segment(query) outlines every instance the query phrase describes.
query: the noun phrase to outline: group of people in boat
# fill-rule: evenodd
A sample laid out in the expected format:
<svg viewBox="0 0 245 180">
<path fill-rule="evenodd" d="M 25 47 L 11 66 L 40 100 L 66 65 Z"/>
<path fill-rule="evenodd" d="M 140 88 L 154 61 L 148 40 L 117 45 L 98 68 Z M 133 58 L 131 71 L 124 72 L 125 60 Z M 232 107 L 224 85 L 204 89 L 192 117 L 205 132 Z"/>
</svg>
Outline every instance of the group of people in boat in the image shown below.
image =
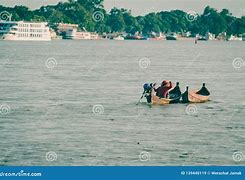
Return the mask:
<svg viewBox="0 0 245 180">
<path fill-rule="evenodd" d="M 145 83 L 143 86 L 144 89 L 143 96 L 146 97 L 148 103 L 152 102 L 151 101 L 152 95 L 159 97 L 160 99 L 163 98 L 170 99 L 175 100 L 173 99 L 179 100 L 182 95 L 179 85 L 179 82 L 177 82 L 175 87 L 173 89 L 173 85 L 171 81 L 167 80 L 163 80 L 161 84 L 158 86 L 157 87 L 156 83 Z M 198 92 L 197 90 L 196 94 L 204 95 L 206 96 L 210 94 L 206 87 L 204 82 L 202 87 Z M 188 85 L 186 88 L 186 92 L 182 94 L 188 93 Z"/>
<path fill-rule="evenodd" d="M 173 88 L 172 82 L 167 80 L 164 80 L 157 88 L 156 83 L 146 83 L 143 85 L 144 91 L 143 93 L 147 100 L 147 102 L 151 102 L 151 97 L 152 93 L 153 93 L 160 98 L 173 98 L 177 95 L 181 95 L 181 93 L 179 88 L 179 84 L 178 81 L 174 89 Z"/>
</svg>

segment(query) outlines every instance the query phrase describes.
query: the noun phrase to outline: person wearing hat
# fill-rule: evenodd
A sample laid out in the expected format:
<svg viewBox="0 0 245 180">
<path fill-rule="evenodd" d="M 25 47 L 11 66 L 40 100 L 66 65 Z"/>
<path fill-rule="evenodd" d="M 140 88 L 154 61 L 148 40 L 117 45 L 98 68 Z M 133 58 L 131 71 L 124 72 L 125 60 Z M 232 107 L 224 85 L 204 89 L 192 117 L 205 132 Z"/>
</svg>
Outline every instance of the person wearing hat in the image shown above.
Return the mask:
<svg viewBox="0 0 245 180">
<path fill-rule="evenodd" d="M 153 90 L 155 85 L 157 84 L 155 83 L 146 83 L 143 85 L 144 91 L 143 93 L 146 98 L 148 103 L 152 102 L 151 101 L 151 96 L 152 90 Z"/>
</svg>

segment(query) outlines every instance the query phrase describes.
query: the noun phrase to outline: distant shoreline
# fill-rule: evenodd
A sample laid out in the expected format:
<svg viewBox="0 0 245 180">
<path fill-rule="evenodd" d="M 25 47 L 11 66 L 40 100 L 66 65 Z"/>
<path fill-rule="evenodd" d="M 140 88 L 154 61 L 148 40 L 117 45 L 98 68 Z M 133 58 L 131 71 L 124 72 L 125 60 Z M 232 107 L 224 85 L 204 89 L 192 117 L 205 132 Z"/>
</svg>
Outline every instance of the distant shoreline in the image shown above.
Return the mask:
<svg viewBox="0 0 245 180">
<path fill-rule="evenodd" d="M 235 17 L 240 17 L 245 14 L 245 12 L 244 8 L 240 8 L 244 6 L 245 6 L 245 3 L 243 6 L 241 1 L 241 6 L 237 7 L 238 6 L 232 8 L 231 5 L 234 2 L 222 2 L 222 5 L 219 7 L 215 5 L 208 1 L 204 3 L 193 5 L 192 9 L 188 6 L 179 5 L 179 3 L 177 2 L 171 1 L 172 5 L 166 4 L 164 4 L 164 7 L 158 5 L 162 3 L 154 2 L 152 2 L 153 6 L 154 6 L 154 10 L 150 10 L 153 8 L 148 6 L 149 2 L 145 1 L 141 2 L 143 3 L 143 7 L 139 7 L 132 5 L 134 2 L 131 3 L 127 2 L 126 3 L 118 1 L 114 1 L 113 3 L 109 0 L 105 0 L 104 5 L 106 11 L 108 12 L 114 7 L 120 8 L 131 9 L 134 16 L 144 16 L 152 11 L 156 12 L 175 10 L 173 9 L 178 9 L 184 11 L 194 10 L 195 11 L 199 14 L 201 14 L 204 8 L 208 5 L 217 9 L 220 11 L 225 8 L 230 9 L 230 10 Z M 7 2 L 2 2 L 3 7 L 4 6 L 13 8 L 16 5 L 22 6 L 26 6 L 27 7 L 33 11 L 39 9 L 43 6 L 51 5 L 57 5 L 60 0 L 57 0 L 57 2 L 49 3 L 51 2 L 43 1 L 42 3 L 34 2 L 29 2 L 16 4 L 16 2 L 12 3 L 7 0 L 4 0 Z M 37 4 L 38 5 L 33 5 L 33 4 Z M 21 2 L 21 0 L 17 1 Z M 240 3 L 240 2 L 236 2 L 236 3 Z M 185 3 L 188 4 L 188 2 Z"/>
<path fill-rule="evenodd" d="M 198 40 L 212 40 L 216 39 L 223 40 L 242 40 L 245 36 L 245 16 L 238 18 L 233 16 L 227 8 L 220 11 L 208 6 L 204 10 L 202 14 L 199 14 L 194 11 L 185 12 L 181 10 L 164 11 L 155 13 L 155 11 L 144 16 L 133 16 L 130 10 L 114 8 L 108 13 L 104 8 L 103 4 L 103 0 L 99 0 L 93 3 L 87 0 L 78 0 L 50 6 L 44 6 L 33 11 L 23 6 L 15 6 L 14 8 L 6 7 L 0 5 L 0 20 L 7 21 L 21 21 L 35 23 L 46 22 L 52 31 L 56 33 L 58 37 L 76 39 L 84 39 L 89 38 L 84 36 L 98 36 L 118 40 L 128 39 L 135 40 L 144 40 L 148 38 L 152 38 L 158 40 L 164 39 L 171 40 L 176 40 L 182 38 L 195 38 Z M 60 24 L 62 24 L 67 27 L 59 29 Z"/>
</svg>

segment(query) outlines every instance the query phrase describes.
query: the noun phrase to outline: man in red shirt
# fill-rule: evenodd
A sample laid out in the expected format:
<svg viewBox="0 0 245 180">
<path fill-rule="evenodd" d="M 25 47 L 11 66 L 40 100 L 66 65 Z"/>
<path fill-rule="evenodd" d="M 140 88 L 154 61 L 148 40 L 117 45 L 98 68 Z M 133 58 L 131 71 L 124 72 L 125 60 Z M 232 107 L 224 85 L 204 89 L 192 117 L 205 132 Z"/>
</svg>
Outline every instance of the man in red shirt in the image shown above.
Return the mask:
<svg viewBox="0 0 245 180">
<path fill-rule="evenodd" d="M 161 85 L 161 86 L 156 89 L 153 89 L 156 91 L 156 95 L 160 98 L 167 98 L 168 94 L 168 91 L 172 88 L 172 84 L 171 81 L 168 81 L 164 80 Z"/>
</svg>

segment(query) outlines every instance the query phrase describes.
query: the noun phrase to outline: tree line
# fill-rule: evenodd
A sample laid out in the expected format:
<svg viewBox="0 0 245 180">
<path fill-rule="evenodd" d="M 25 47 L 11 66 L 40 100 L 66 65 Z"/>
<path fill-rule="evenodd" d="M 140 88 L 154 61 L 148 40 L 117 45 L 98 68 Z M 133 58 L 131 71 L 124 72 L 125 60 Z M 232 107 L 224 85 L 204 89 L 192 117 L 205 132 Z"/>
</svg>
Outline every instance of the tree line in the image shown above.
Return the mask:
<svg viewBox="0 0 245 180">
<path fill-rule="evenodd" d="M 5 7 L 0 5 L 0 13 L 5 11 L 12 14 L 12 20 L 18 21 L 22 20 L 27 21 L 39 22 L 43 21 L 48 22 L 50 26 L 56 29 L 58 23 L 65 23 L 78 24 L 81 29 L 85 29 L 89 31 L 94 31 L 102 34 L 103 33 L 125 32 L 130 34 L 134 34 L 137 32 L 144 34 L 149 34 L 153 32 L 157 33 L 162 32 L 167 33 L 171 32 L 182 33 L 189 32 L 193 35 L 197 34 L 204 35 L 208 32 L 215 34 L 216 36 L 224 31 L 229 35 L 240 35 L 245 33 L 245 16 L 239 17 L 234 17 L 230 11 L 226 9 L 224 9 L 220 12 L 215 9 L 208 6 L 205 8 L 202 14 L 197 14 L 194 12 L 185 12 L 181 10 L 163 11 L 155 13 L 155 11 L 144 16 L 133 16 L 130 10 L 114 8 L 107 13 L 103 5 L 103 0 L 70 0 L 67 2 L 61 2 L 56 5 L 48 5 L 32 11 L 32 10 L 25 6 Z"/>
</svg>

